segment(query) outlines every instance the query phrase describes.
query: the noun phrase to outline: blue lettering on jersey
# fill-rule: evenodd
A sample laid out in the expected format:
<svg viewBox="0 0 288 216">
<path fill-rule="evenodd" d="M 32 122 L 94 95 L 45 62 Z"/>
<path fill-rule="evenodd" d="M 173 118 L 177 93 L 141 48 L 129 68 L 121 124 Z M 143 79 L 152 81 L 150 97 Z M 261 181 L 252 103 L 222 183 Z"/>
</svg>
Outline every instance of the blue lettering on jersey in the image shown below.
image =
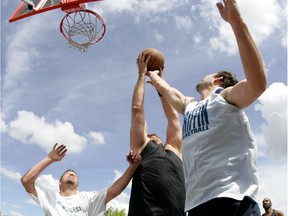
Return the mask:
<svg viewBox="0 0 288 216">
<path fill-rule="evenodd" d="M 196 133 L 204 131 L 209 130 L 209 122 L 207 110 L 208 100 L 205 102 L 206 103 L 196 107 L 191 111 L 186 112 L 184 116 L 183 126 L 182 131 L 183 129 L 183 134 L 182 139 L 183 139 Z"/>
</svg>

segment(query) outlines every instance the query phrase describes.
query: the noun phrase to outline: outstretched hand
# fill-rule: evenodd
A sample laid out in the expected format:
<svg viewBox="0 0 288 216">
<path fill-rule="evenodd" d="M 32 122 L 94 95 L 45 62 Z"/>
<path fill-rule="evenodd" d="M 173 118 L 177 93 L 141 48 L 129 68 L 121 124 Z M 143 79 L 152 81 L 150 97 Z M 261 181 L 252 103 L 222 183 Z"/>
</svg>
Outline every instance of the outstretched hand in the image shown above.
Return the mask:
<svg viewBox="0 0 288 216">
<path fill-rule="evenodd" d="M 161 69 L 153 71 L 149 71 L 145 74 L 149 77 L 150 77 L 151 73 L 155 73 L 160 77 L 162 77 L 163 71 L 163 69 Z M 151 80 L 149 80 L 145 83 L 148 83 L 152 85 L 153 87 L 153 82 L 152 84 Z"/>
<path fill-rule="evenodd" d="M 231 24 L 235 22 L 241 21 L 242 19 L 239 11 L 237 5 L 236 0 L 223 0 L 224 4 L 224 6 L 222 3 L 218 2 L 216 5 L 219 11 L 221 16 L 223 19 L 224 20 Z"/>
<path fill-rule="evenodd" d="M 130 165 L 137 165 L 137 166 L 141 163 L 142 159 L 141 155 L 139 154 L 134 153 L 131 149 L 126 157 L 126 158 Z"/>
<path fill-rule="evenodd" d="M 53 148 L 49 154 L 48 157 L 54 161 L 61 161 L 64 157 L 66 155 L 67 149 L 65 145 L 63 145 L 63 144 L 57 147 L 58 144 L 56 143 L 53 147 Z"/>
<path fill-rule="evenodd" d="M 143 74 L 143 72 L 145 76 L 147 72 L 147 67 L 150 57 L 149 55 L 146 59 L 146 53 L 140 53 L 137 59 L 138 70 L 139 74 Z"/>
</svg>

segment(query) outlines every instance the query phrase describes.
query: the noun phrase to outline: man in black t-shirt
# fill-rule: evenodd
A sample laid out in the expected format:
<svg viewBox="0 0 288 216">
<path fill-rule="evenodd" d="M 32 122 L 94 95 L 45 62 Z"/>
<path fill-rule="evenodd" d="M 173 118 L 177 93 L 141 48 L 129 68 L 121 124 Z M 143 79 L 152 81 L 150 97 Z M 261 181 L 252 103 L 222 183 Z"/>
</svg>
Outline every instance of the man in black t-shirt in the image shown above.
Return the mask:
<svg viewBox="0 0 288 216">
<path fill-rule="evenodd" d="M 178 114 L 160 94 L 159 94 L 168 123 L 166 134 L 166 141 L 164 145 L 159 137 L 155 134 L 148 134 L 147 129 L 147 125 L 144 112 L 144 101 L 145 79 L 147 71 L 147 65 L 149 57 L 145 60 L 145 53 L 138 55 L 137 64 L 139 69 L 137 82 L 134 90 L 132 102 L 132 116 L 130 134 L 130 147 L 133 152 L 142 156 L 142 162 L 138 167 L 133 176 L 131 193 L 128 216 L 184 216 L 185 194 L 184 177 L 182 165 L 181 143 L 182 138 L 181 123 L 180 125 Z M 164 68 L 159 68 L 160 76 Z"/>
</svg>

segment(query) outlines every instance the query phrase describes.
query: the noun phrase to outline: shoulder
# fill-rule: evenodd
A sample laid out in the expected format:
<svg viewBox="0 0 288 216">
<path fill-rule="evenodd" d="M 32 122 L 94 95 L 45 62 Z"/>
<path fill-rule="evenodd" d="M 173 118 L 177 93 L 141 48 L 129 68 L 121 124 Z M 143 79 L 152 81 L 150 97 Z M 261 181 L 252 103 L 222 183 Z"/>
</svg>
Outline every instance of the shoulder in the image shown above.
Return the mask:
<svg viewBox="0 0 288 216">
<path fill-rule="evenodd" d="M 233 86 L 229 87 L 228 87 L 222 90 L 219 94 L 225 99 L 233 87 Z M 261 215 L 263 216 L 265 214 Z"/>
<path fill-rule="evenodd" d="M 194 98 L 190 97 L 186 97 L 185 105 L 184 105 L 183 109 L 183 113 L 184 115 L 186 111 L 188 108 L 188 110 L 194 107 L 195 105 L 195 103 L 196 105 L 198 101 Z"/>
<path fill-rule="evenodd" d="M 171 151 L 178 156 L 181 160 L 182 162 L 182 155 L 180 151 L 176 148 L 174 147 L 170 144 L 165 144 L 164 148 L 165 152 L 167 150 Z"/>
<path fill-rule="evenodd" d="M 274 209 L 277 216 L 284 216 L 284 213 L 281 211 L 277 209 Z"/>
<path fill-rule="evenodd" d="M 108 188 L 105 188 L 99 191 L 80 191 L 76 194 L 82 196 L 89 196 L 87 197 L 92 196 L 100 196 L 104 194 L 104 196 L 107 192 Z"/>
<path fill-rule="evenodd" d="M 77 199 L 85 200 L 89 200 L 93 202 L 105 202 L 106 196 L 107 198 L 107 193 L 109 192 L 109 188 L 105 188 L 105 189 L 98 191 L 84 191 L 78 192 L 76 196 L 75 195 L 75 199 L 77 196 Z"/>
<path fill-rule="evenodd" d="M 196 101 L 197 100 L 193 97 L 191 97 L 185 96 L 185 100 L 186 104 L 191 103 Z"/>
</svg>

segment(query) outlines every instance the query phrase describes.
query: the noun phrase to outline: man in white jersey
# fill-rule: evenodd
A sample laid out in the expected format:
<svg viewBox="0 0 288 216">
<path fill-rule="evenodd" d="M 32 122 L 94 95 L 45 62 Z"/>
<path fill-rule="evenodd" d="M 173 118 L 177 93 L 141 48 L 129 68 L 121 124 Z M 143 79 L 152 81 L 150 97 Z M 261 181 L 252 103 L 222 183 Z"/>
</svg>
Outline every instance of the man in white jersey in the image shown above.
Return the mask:
<svg viewBox="0 0 288 216">
<path fill-rule="evenodd" d="M 77 173 L 70 169 L 64 172 L 59 181 L 59 193 L 54 190 L 49 190 L 47 185 L 42 185 L 36 180 L 42 171 L 50 165 L 55 162 L 61 161 L 64 157 L 67 151 L 66 145 L 61 145 L 57 147 L 56 143 L 47 157 L 46 157 L 30 169 L 21 179 L 22 184 L 33 200 L 39 204 L 45 210 L 45 216 L 92 216 L 101 215 L 105 212 L 107 203 L 121 193 L 125 189 L 132 177 L 134 172 L 141 161 L 141 155 L 136 155 L 131 152 L 127 155 L 127 159 L 130 165 L 122 176 L 108 188 L 99 192 L 78 192 L 78 178 Z"/>
<path fill-rule="evenodd" d="M 196 88 L 202 99 L 198 101 L 191 97 L 187 97 L 177 90 L 173 88 L 159 76 L 157 71 L 147 73 L 153 85 L 163 96 L 184 118 L 182 132 L 182 148 L 186 195 L 185 210 L 189 216 L 260 216 L 259 205 L 255 202 L 258 189 L 257 154 L 257 148 L 255 139 L 251 131 L 248 119 L 243 110 L 254 102 L 266 90 L 266 75 L 263 62 L 260 54 L 239 11 L 235 0 L 224 0 L 224 4 L 218 2 L 217 6 L 222 18 L 230 24 L 235 35 L 246 79 L 238 82 L 232 73 L 226 71 L 222 71 L 204 77 Z"/>
</svg>

